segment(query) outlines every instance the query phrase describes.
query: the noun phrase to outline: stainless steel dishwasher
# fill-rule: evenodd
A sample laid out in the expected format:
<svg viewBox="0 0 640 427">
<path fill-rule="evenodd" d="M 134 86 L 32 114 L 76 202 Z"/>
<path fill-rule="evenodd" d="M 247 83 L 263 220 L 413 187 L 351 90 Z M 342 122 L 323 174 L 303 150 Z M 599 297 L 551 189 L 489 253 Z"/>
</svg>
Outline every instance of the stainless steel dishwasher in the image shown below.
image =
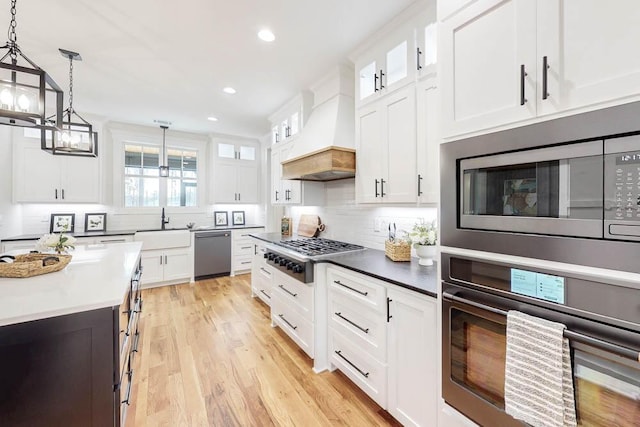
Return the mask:
<svg viewBox="0 0 640 427">
<path fill-rule="evenodd" d="M 194 275 L 196 280 L 211 277 L 227 275 L 231 272 L 231 231 L 207 231 L 205 232 L 195 232 L 195 257 Z"/>
</svg>

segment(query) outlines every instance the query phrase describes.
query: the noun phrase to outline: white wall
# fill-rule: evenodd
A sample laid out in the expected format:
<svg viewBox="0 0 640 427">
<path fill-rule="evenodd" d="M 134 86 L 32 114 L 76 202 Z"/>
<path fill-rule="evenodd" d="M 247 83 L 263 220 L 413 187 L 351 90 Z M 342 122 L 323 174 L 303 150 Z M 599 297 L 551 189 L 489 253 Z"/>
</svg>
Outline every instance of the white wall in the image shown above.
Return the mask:
<svg viewBox="0 0 640 427">
<path fill-rule="evenodd" d="M 356 243 L 370 248 L 384 250 L 384 242 L 388 236 L 388 225 L 395 223 L 398 237 L 402 236 L 402 230 L 410 231 L 415 222 L 420 218 L 427 220 L 437 219 L 437 207 L 411 207 L 363 205 L 355 204 L 355 190 L 354 179 L 326 182 L 326 207 L 291 207 L 286 210 L 286 215 L 291 216 L 293 220 L 293 230 L 296 231 L 301 214 L 317 214 L 327 227 L 320 237 Z"/>
</svg>

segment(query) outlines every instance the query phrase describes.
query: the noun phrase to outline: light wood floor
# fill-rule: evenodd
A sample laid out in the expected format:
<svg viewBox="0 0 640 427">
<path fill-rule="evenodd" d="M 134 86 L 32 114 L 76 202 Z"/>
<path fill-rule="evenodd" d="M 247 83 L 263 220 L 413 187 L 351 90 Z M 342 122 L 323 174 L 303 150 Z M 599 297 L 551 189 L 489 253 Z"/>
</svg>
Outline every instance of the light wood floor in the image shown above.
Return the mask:
<svg viewBox="0 0 640 427">
<path fill-rule="evenodd" d="M 312 370 L 312 361 L 278 328 L 270 327 L 269 307 L 250 296 L 250 275 L 204 280 L 196 283 L 143 290 L 144 306 L 140 324 L 141 332 L 140 352 L 134 362 L 133 397 L 127 416 L 127 426 L 352 426 L 350 427 L 400 425 L 338 371 L 315 374 Z"/>
</svg>

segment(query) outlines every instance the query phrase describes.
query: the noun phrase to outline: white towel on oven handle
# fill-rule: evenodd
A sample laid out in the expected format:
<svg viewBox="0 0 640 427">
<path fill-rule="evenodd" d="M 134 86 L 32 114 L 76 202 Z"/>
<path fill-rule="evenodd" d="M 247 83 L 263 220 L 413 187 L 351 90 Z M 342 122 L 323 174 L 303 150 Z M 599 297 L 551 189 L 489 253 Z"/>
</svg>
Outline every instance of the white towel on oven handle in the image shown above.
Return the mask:
<svg viewBox="0 0 640 427">
<path fill-rule="evenodd" d="M 562 335 L 566 325 L 531 316 L 517 311 L 509 311 L 507 317 L 507 337 L 505 375 L 505 411 L 517 419 L 522 420 L 535 427 L 573 427 L 577 425 L 575 407 L 575 402 L 569 344 L 568 340 Z"/>
</svg>

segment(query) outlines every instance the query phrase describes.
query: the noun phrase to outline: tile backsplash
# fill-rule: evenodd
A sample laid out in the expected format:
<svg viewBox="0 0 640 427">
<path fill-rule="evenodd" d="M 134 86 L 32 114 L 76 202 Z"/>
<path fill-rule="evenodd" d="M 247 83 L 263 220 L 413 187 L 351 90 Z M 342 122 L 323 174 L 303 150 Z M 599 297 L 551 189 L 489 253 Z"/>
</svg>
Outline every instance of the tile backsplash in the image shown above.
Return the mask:
<svg viewBox="0 0 640 427">
<path fill-rule="evenodd" d="M 326 226 L 326 230 L 321 233 L 321 237 L 359 244 L 370 248 L 384 250 L 384 242 L 388 236 L 388 226 L 395 223 L 398 237 L 402 236 L 404 231 L 410 231 L 417 220 L 421 218 L 430 221 L 437 218 L 437 207 L 409 207 L 360 205 L 355 203 L 355 190 L 354 179 L 330 182 L 326 182 L 326 205 L 322 207 L 290 207 L 285 210 L 286 215 L 292 217 L 294 233 L 298 225 L 301 214 L 317 214 Z"/>
</svg>

